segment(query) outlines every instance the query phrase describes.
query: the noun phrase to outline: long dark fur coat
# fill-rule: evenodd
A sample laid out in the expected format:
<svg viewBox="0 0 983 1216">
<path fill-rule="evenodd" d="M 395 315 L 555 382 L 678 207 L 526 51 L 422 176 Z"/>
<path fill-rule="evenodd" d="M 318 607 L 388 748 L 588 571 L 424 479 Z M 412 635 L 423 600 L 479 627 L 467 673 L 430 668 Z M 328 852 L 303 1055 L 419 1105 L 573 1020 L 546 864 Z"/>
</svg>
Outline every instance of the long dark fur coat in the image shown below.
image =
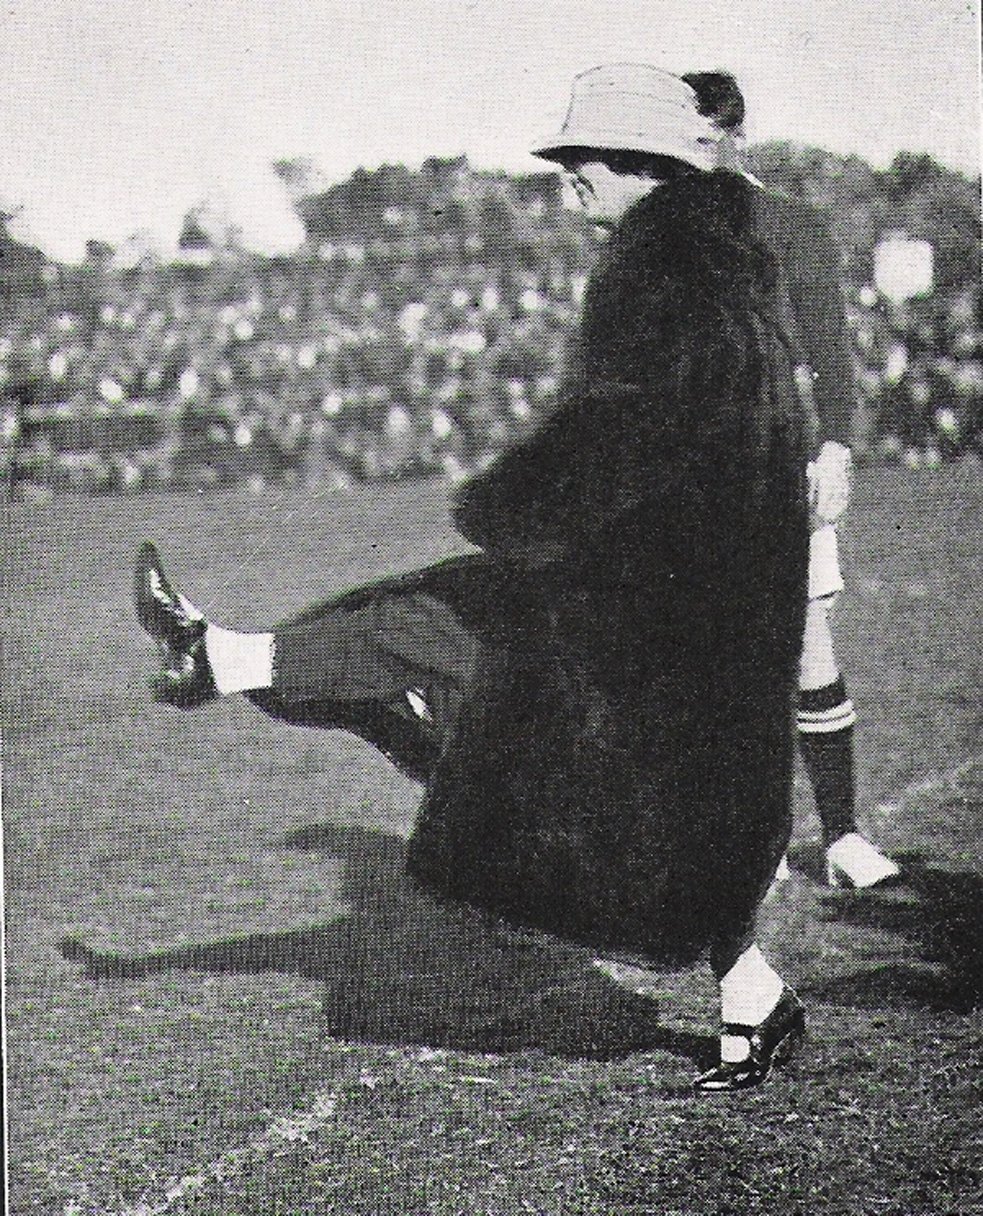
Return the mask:
<svg viewBox="0 0 983 1216">
<path fill-rule="evenodd" d="M 430 780 L 409 851 L 410 870 L 434 891 L 597 947 L 628 950 L 662 963 L 686 963 L 752 918 L 789 835 L 795 677 L 803 625 L 807 540 L 802 411 L 796 395 L 787 299 L 774 258 L 752 237 L 750 185 L 732 174 L 692 175 L 656 189 L 629 212 L 611 238 L 586 294 L 578 348 L 562 404 L 534 436 L 464 487 L 455 516 L 462 533 L 485 551 L 481 561 L 500 594 L 484 598 L 482 619 L 469 622 L 484 640 L 472 687 Z"/>
</svg>

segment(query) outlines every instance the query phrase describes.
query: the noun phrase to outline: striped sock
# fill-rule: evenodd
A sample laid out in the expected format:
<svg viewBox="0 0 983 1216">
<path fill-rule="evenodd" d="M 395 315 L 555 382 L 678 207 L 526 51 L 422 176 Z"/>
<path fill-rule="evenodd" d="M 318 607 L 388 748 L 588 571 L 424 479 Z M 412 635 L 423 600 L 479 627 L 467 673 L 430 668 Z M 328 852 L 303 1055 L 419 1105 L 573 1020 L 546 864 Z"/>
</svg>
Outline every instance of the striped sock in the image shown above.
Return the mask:
<svg viewBox="0 0 983 1216">
<path fill-rule="evenodd" d="M 797 719 L 800 749 L 813 789 L 818 813 L 822 824 L 824 841 L 828 845 L 846 833 L 856 830 L 855 807 L 855 785 L 853 759 L 853 729 L 856 719 L 853 703 L 848 697 L 842 675 L 822 688 L 801 691 Z"/>
</svg>

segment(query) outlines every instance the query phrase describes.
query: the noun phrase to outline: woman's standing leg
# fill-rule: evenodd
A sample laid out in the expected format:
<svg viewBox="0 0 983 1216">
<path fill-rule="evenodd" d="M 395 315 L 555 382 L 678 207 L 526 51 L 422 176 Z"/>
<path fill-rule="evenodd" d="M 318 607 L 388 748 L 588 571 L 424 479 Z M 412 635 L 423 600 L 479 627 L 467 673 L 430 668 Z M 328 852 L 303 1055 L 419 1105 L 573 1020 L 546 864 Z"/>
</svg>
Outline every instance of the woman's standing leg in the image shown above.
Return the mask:
<svg viewBox="0 0 983 1216">
<path fill-rule="evenodd" d="M 731 1091 L 755 1086 L 766 1079 L 773 1065 L 787 1059 L 804 1032 L 804 1011 L 800 1001 L 765 958 L 755 941 L 755 926 L 753 917 L 722 932 L 711 947 L 710 963 L 720 989 L 721 1011 L 720 1063 L 695 1079 L 694 1085 L 700 1091 Z"/>
</svg>

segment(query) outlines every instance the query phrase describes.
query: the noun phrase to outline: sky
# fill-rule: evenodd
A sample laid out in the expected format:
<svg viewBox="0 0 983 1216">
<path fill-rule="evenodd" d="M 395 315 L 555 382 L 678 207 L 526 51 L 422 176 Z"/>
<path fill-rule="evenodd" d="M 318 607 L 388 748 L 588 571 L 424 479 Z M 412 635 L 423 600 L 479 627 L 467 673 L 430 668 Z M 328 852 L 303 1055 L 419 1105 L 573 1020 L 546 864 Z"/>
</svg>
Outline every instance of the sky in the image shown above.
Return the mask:
<svg viewBox="0 0 983 1216">
<path fill-rule="evenodd" d="M 269 251 L 291 248 L 302 235 L 285 193 L 269 166 L 278 157 L 307 157 L 329 182 L 344 179 L 354 168 L 466 153 L 474 166 L 532 171 L 543 166 L 526 149 L 561 123 L 574 74 L 598 63 L 630 59 L 677 71 L 725 67 L 737 75 L 749 105 L 749 140 L 789 139 L 863 157 L 881 168 L 900 150 L 927 151 L 943 164 L 976 175 L 980 167 L 979 0 L 372 0 L 4 0 L 0 6 L 0 206 L 21 209 L 12 229 L 63 261 L 80 259 L 88 236 L 119 244 L 137 233 L 161 250 L 173 249 L 186 210 L 208 199 L 241 226 L 248 245 Z"/>
</svg>

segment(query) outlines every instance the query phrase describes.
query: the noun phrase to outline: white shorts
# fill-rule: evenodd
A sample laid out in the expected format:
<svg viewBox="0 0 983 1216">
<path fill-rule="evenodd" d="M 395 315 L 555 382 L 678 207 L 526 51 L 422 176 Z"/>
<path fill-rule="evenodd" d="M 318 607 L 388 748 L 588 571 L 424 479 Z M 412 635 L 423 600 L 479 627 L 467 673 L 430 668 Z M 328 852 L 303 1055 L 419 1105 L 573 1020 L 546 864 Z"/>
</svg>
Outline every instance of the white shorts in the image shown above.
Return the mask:
<svg viewBox="0 0 983 1216">
<path fill-rule="evenodd" d="M 826 524 L 812 532 L 810 540 L 810 549 L 808 583 L 808 598 L 812 600 L 824 598 L 842 591 L 845 585 L 840 570 L 838 555 L 838 544 L 836 528 L 831 524 Z"/>
</svg>

